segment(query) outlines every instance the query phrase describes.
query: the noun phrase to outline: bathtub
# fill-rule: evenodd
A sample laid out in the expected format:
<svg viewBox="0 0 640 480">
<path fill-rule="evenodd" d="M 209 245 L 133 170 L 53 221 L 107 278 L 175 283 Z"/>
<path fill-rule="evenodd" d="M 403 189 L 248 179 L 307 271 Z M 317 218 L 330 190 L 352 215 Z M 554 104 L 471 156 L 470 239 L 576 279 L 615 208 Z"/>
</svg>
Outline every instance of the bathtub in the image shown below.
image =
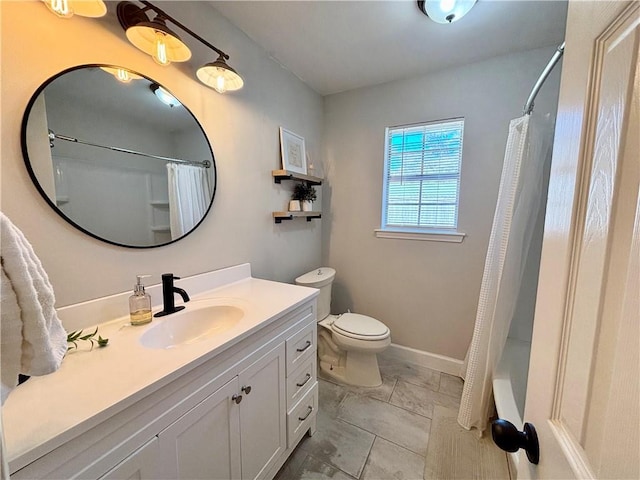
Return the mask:
<svg viewBox="0 0 640 480">
<path fill-rule="evenodd" d="M 531 343 L 514 338 L 508 337 L 500 360 L 493 377 L 493 394 L 499 418 L 507 420 L 514 424 L 521 431 L 523 427 L 523 419 Z M 516 467 L 518 463 L 517 454 L 509 453 L 510 462 Z"/>
</svg>

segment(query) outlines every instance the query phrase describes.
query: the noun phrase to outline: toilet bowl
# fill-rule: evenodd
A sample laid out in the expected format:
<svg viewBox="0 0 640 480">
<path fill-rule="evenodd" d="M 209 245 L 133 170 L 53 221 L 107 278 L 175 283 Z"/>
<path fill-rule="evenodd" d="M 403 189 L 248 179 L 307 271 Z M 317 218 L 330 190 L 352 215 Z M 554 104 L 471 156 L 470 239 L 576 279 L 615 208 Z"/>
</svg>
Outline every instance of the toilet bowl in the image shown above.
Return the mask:
<svg viewBox="0 0 640 480">
<path fill-rule="evenodd" d="M 357 386 L 375 387 L 381 385 L 382 381 L 377 360 L 377 353 L 383 352 L 390 344 L 390 329 L 380 321 L 368 316 L 349 312 L 339 315 L 330 315 L 331 288 L 335 273 L 335 269 L 323 267 L 296 278 L 296 284 L 320 289 L 317 305 L 319 326 L 318 331 L 318 358 L 321 371 L 329 377 L 339 382 Z"/>
</svg>

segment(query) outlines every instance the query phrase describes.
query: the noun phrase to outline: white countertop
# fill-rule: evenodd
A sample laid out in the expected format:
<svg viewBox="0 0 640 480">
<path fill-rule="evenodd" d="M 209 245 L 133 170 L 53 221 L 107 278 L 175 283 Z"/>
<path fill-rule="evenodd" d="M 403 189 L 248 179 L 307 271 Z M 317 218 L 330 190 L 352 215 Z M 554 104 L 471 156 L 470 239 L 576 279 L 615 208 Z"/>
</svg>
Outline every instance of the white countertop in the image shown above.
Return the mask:
<svg viewBox="0 0 640 480">
<path fill-rule="evenodd" d="M 244 317 L 229 330 L 198 342 L 166 349 L 153 349 L 142 346 L 138 340 L 143 333 L 168 317 L 156 318 L 148 325 L 134 327 L 129 324 L 128 316 L 100 324 L 98 334 L 110 340 L 108 346 L 103 348 L 94 347 L 90 352 L 87 345 L 66 355 L 58 372 L 42 377 L 33 377 L 10 394 L 2 409 L 6 450 L 11 470 L 15 471 L 127 407 L 152 392 L 232 346 L 287 312 L 318 295 L 318 290 L 248 277 L 228 285 L 222 286 L 194 295 L 186 307 L 195 306 L 203 299 L 214 299 L 222 304 L 240 306 L 244 311 Z M 154 308 L 154 313 L 161 309 Z"/>
</svg>

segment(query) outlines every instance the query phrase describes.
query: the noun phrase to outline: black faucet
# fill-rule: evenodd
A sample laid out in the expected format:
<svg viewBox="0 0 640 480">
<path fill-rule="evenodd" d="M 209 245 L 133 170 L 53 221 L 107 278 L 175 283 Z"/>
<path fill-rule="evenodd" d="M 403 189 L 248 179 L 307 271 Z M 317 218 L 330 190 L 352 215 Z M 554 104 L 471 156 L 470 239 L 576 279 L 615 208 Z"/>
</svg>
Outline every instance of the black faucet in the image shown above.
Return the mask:
<svg viewBox="0 0 640 480">
<path fill-rule="evenodd" d="M 185 308 L 184 306 L 175 306 L 174 294 L 177 293 L 181 295 L 184 302 L 188 302 L 190 298 L 185 290 L 174 286 L 174 280 L 181 278 L 175 276 L 171 273 L 162 274 L 163 298 L 163 311 L 157 313 L 153 316 L 158 317 L 165 316 L 179 311 Z"/>
</svg>

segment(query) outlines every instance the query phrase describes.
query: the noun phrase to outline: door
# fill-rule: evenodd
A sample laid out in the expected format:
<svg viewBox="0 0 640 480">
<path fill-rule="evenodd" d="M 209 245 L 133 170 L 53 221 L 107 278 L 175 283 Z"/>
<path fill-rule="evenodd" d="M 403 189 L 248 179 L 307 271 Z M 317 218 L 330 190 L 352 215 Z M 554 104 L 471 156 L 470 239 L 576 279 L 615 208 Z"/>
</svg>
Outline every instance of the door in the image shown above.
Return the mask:
<svg viewBox="0 0 640 480">
<path fill-rule="evenodd" d="M 640 167 L 640 75 L 638 61 L 638 44 L 640 40 L 640 2 L 594 1 L 570 1 L 569 6 L 565 50 L 535 318 L 525 412 L 525 419 L 536 427 L 540 446 L 540 461 L 537 466 L 529 463 L 522 450 L 518 455 L 518 478 L 640 478 L 639 358 L 640 324 L 640 207 L 639 203 Z"/>
<path fill-rule="evenodd" d="M 233 398 L 238 392 L 238 377 L 234 378 L 186 413 L 158 435 L 160 449 L 161 479 L 188 479 L 227 480 L 240 478 L 239 404 Z"/>
<path fill-rule="evenodd" d="M 132 454 L 100 478 L 100 480 L 152 480 L 160 477 L 160 473 L 158 467 L 160 457 L 159 452 L 158 438 L 155 437 Z"/>
<path fill-rule="evenodd" d="M 285 344 L 283 343 L 260 358 L 239 374 L 240 387 L 243 397 L 240 406 L 240 429 L 242 464 L 242 480 L 251 480 L 264 477 L 286 448 Z"/>
</svg>

